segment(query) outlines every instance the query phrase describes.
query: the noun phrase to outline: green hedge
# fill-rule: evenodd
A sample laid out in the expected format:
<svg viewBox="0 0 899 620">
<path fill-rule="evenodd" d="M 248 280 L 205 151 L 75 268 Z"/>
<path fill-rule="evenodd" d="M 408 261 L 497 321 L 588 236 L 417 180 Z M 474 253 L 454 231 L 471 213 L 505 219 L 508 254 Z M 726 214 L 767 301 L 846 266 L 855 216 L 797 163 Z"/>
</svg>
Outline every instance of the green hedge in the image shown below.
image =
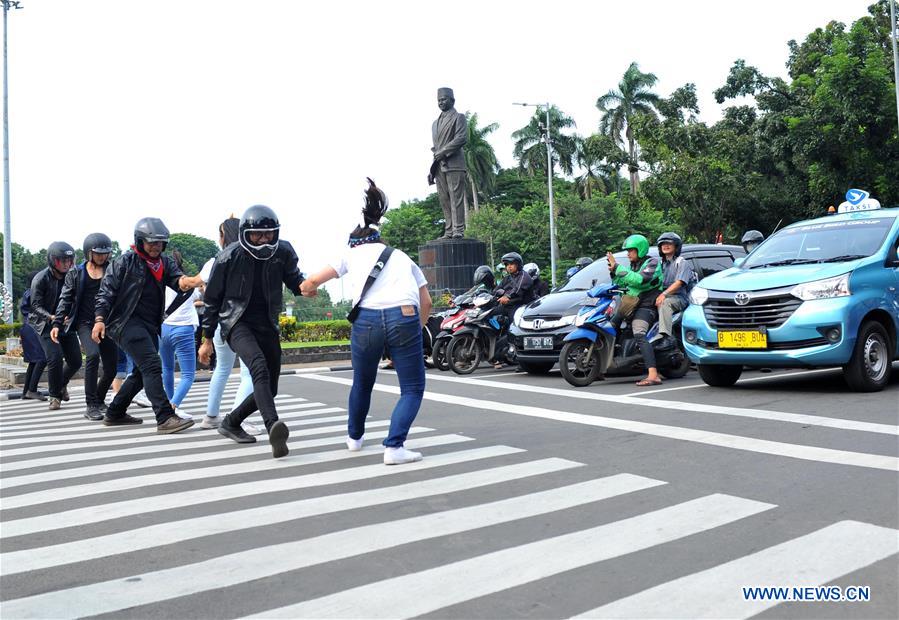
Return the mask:
<svg viewBox="0 0 899 620">
<path fill-rule="evenodd" d="M 18 336 L 23 323 L 16 322 L 11 324 L 0 324 L 0 340 L 4 340 L 6 338 L 10 336 Z"/>
<path fill-rule="evenodd" d="M 346 320 L 315 321 L 305 322 L 297 322 L 295 317 L 282 316 L 279 320 L 281 331 L 281 340 L 287 342 L 306 342 L 339 341 L 349 340 L 351 324 Z"/>
</svg>

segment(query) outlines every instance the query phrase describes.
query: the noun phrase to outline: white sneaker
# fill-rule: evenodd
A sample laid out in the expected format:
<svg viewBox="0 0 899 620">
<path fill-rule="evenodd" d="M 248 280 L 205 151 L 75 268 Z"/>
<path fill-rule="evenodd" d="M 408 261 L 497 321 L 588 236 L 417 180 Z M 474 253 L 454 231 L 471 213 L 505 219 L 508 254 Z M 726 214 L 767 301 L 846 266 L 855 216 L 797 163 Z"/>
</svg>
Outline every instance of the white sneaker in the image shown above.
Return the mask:
<svg viewBox="0 0 899 620">
<path fill-rule="evenodd" d="M 361 451 L 363 445 L 364 439 L 364 435 L 358 439 L 353 439 L 348 436 L 346 440 L 346 444 L 349 451 L 354 452 Z"/>
<path fill-rule="evenodd" d="M 264 432 L 255 424 L 245 421 L 241 424 L 241 427 L 247 434 L 252 435 L 260 435 Z"/>
<path fill-rule="evenodd" d="M 411 451 L 402 446 L 398 447 L 386 447 L 384 454 L 384 465 L 391 465 L 415 462 L 422 460 L 422 453 Z"/>
<path fill-rule="evenodd" d="M 219 416 L 212 417 L 207 415 L 203 419 L 200 425 L 200 428 L 205 429 L 217 429 L 219 425 Z"/>
<path fill-rule="evenodd" d="M 193 421 L 193 416 L 191 415 L 183 409 L 179 407 L 175 407 L 175 412 L 178 417 L 184 420 L 189 420 Z"/>
<path fill-rule="evenodd" d="M 151 403 L 146 396 L 146 395 L 143 389 L 133 398 L 132 402 L 136 404 L 141 407 L 147 408 L 152 407 Z"/>
</svg>

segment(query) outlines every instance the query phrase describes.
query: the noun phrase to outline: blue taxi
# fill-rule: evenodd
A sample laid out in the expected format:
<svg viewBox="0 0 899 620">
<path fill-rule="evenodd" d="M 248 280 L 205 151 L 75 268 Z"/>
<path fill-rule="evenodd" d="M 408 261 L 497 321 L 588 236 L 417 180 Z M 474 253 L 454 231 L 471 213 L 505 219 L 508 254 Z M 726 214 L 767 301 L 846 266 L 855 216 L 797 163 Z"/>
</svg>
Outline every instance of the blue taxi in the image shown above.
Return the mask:
<svg viewBox="0 0 899 620">
<path fill-rule="evenodd" d="M 793 224 L 772 235 L 733 267 L 704 279 L 691 290 L 691 304 L 684 313 L 682 326 L 685 349 L 707 385 L 732 386 L 740 377 L 743 367 L 843 367 L 846 383 L 855 391 L 877 391 L 889 383 L 892 362 L 899 354 L 899 208 L 884 208 L 863 190 L 850 190 L 836 214 Z"/>
</svg>

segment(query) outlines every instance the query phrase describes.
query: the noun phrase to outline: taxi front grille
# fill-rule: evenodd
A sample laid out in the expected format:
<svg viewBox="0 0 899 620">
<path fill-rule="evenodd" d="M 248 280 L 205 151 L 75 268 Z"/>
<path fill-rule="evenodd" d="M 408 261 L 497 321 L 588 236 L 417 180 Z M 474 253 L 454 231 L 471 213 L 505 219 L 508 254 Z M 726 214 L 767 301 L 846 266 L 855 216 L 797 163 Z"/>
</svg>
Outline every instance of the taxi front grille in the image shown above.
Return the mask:
<svg viewBox="0 0 899 620">
<path fill-rule="evenodd" d="M 711 327 L 722 329 L 756 329 L 760 327 L 776 328 L 783 324 L 803 302 L 792 296 L 779 297 L 751 300 L 747 305 L 738 305 L 731 300 L 710 299 L 704 306 L 705 317 Z"/>
</svg>

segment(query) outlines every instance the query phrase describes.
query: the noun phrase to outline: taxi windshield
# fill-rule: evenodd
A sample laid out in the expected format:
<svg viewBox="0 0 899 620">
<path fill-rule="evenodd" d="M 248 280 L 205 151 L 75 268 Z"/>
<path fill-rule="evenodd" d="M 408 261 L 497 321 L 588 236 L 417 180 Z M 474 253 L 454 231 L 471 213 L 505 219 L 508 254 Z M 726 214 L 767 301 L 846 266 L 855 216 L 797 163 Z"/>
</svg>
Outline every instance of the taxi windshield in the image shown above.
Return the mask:
<svg viewBox="0 0 899 620">
<path fill-rule="evenodd" d="M 876 253 L 882 246 L 885 238 L 895 220 L 891 217 L 879 217 L 832 222 L 812 223 L 786 228 L 771 237 L 749 255 L 741 267 L 748 269 L 771 266 L 836 262 L 843 262 L 867 257 Z"/>
</svg>

